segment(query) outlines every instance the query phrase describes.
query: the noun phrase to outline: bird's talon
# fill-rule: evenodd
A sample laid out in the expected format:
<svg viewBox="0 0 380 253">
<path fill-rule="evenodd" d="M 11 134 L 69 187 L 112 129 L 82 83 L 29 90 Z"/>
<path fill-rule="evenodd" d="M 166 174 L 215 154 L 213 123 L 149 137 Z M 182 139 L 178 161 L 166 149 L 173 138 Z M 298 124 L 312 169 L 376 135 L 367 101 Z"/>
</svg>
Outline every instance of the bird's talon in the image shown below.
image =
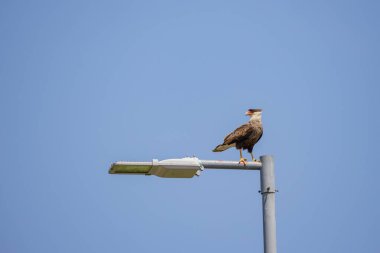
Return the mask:
<svg viewBox="0 0 380 253">
<path fill-rule="evenodd" d="M 239 161 L 239 165 L 241 162 L 245 167 L 246 165 L 246 163 L 247 159 L 243 158 L 242 157 Z"/>
</svg>

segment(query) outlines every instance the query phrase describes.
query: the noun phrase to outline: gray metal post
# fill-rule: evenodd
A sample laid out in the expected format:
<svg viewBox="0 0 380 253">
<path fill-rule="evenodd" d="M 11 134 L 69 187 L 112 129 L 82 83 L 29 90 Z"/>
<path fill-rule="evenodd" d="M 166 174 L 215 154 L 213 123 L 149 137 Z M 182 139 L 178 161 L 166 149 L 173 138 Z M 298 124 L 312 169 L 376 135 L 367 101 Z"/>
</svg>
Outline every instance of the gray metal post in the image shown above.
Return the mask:
<svg viewBox="0 0 380 253">
<path fill-rule="evenodd" d="M 276 191 L 275 184 L 274 168 L 274 164 L 272 156 L 261 156 L 260 159 L 262 163 L 262 167 L 260 171 L 261 189 L 262 198 L 263 218 L 264 249 L 264 253 L 277 253 L 276 240 L 276 229 L 275 206 L 275 195 Z"/>
</svg>

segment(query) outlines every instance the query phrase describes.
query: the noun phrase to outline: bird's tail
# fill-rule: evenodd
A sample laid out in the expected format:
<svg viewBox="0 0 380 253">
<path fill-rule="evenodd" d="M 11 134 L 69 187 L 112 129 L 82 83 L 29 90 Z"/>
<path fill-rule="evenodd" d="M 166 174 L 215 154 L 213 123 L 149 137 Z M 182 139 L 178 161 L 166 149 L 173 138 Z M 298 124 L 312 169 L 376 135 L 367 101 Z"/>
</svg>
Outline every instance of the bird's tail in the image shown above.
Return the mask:
<svg viewBox="0 0 380 253">
<path fill-rule="evenodd" d="M 213 151 L 214 152 L 220 152 L 224 151 L 233 146 L 234 145 L 219 144 L 221 145 L 216 146 Z"/>
</svg>

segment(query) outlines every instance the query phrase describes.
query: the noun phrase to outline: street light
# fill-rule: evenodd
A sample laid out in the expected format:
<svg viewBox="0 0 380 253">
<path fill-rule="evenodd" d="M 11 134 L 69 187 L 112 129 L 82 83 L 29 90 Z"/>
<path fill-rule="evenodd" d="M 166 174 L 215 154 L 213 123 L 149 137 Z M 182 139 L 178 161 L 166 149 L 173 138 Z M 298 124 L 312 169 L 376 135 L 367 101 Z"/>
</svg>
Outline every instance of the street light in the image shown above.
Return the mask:
<svg viewBox="0 0 380 253">
<path fill-rule="evenodd" d="M 203 166 L 198 158 L 194 157 L 186 157 L 188 158 L 176 159 L 170 159 L 159 161 L 157 159 L 153 159 L 152 162 L 119 162 L 113 163 L 109 171 L 110 174 L 131 174 L 154 175 L 166 178 L 191 178 L 195 175 L 199 176 L 201 171 L 203 170 Z"/>
<path fill-rule="evenodd" d="M 260 162 L 248 162 L 244 165 L 234 161 L 200 160 L 195 157 L 189 157 L 178 159 L 170 159 L 159 161 L 155 158 L 150 162 L 126 162 L 122 161 L 113 163 L 109 170 L 109 174 L 154 175 L 165 178 L 191 178 L 196 175 L 199 176 L 204 169 L 228 169 L 251 170 L 260 170 L 260 176 L 261 188 L 260 192 L 262 196 L 264 247 L 264 253 L 276 253 L 276 230 L 275 207 L 275 194 L 277 191 L 275 186 L 274 165 L 272 156 L 260 156 Z"/>
</svg>

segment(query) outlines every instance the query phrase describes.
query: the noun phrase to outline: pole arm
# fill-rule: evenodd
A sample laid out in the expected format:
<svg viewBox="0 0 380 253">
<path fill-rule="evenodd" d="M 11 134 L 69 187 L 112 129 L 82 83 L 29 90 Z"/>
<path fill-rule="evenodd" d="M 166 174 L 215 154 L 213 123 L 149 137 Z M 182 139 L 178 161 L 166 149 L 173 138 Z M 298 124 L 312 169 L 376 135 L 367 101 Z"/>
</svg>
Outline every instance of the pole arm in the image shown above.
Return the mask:
<svg viewBox="0 0 380 253">
<path fill-rule="evenodd" d="M 245 170 L 260 170 L 262 166 L 261 162 L 246 162 L 246 163 L 245 167 L 241 162 L 239 165 L 238 161 L 229 161 L 211 160 L 200 160 L 200 162 L 205 169 L 226 169 Z"/>
<path fill-rule="evenodd" d="M 150 162 L 139 162 L 119 161 L 111 164 L 109 171 L 110 174 L 124 174 L 147 175 L 155 175 L 160 177 L 177 178 L 190 178 L 196 175 L 199 175 L 203 169 L 221 169 L 244 170 L 259 170 L 263 167 L 261 162 L 246 162 L 245 165 L 236 161 L 205 160 L 201 160 L 195 157 L 184 157 L 186 158 L 160 160 L 154 159 Z"/>
</svg>

